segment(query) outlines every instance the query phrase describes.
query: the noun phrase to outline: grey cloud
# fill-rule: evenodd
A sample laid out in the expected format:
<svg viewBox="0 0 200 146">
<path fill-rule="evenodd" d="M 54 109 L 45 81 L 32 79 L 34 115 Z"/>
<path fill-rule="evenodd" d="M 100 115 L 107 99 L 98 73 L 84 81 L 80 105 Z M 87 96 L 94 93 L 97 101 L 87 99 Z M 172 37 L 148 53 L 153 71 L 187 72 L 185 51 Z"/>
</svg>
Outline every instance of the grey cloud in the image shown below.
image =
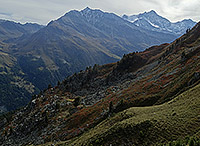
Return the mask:
<svg viewBox="0 0 200 146">
<path fill-rule="evenodd" d="M 12 14 L 13 13 L 8 13 L 0 12 L 0 15 L 11 16 Z"/>
</svg>

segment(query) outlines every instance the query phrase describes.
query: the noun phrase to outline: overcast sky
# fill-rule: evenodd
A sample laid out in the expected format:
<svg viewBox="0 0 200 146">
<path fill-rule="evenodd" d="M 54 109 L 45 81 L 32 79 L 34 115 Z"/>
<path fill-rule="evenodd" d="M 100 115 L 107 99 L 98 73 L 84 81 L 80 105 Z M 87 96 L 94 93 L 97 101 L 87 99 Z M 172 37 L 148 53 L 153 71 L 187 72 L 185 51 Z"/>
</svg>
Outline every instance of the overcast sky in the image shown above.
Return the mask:
<svg viewBox="0 0 200 146">
<path fill-rule="evenodd" d="M 173 22 L 179 21 L 183 19 L 191 19 L 195 21 L 200 21 L 200 0 L 0 0 L 0 19 L 5 19 L 12 20 L 23 23 L 28 22 L 33 22 L 41 24 L 47 24 L 50 20 L 54 20 L 65 14 L 67 12 L 73 9 L 79 10 L 83 9 L 88 6 L 93 9 L 100 9 L 107 12 L 112 12 L 118 15 L 126 14 L 131 15 L 141 13 L 147 11 L 154 10 L 160 15 L 168 19 Z"/>
</svg>

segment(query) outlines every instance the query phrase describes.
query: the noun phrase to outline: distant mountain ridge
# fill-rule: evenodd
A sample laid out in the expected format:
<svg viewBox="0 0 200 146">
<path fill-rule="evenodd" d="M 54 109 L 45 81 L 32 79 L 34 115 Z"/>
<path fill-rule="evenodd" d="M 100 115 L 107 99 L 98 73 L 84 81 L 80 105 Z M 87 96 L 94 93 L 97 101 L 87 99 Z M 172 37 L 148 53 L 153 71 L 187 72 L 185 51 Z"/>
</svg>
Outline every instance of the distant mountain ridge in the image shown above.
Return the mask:
<svg viewBox="0 0 200 146">
<path fill-rule="evenodd" d="M 177 35 L 181 35 L 185 33 L 186 29 L 189 29 L 193 27 L 196 23 L 190 19 L 184 19 L 184 20 L 173 23 L 171 22 L 167 19 L 159 15 L 153 10 L 150 10 L 152 11 L 142 13 L 137 15 L 133 15 L 127 16 L 128 15 L 123 15 L 122 18 L 129 21 L 139 27 L 144 28 L 150 30 L 161 32 L 177 34 Z"/>
<path fill-rule="evenodd" d="M 10 92 L 4 92 L 4 100 L 0 101 L 0 106 L 6 107 L 9 110 L 22 106 L 31 98 L 31 95 L 36 93 L 36 91 L 45 89 L 50 84 L 54 86 L 58 81 L 62 81 L 64 78 L 82 70 L 89 66 L 93 66 L 96 64 L 104 64 L 118 61 L 123 55 L 135 51 L 142 51 L 148 47 L 172 41 L 178 37 L 178 34 L 170 33 L 163 31 L 156 31 L 142 28 L 128 21 L 113 13 L 104 12 L 97 9 L 91 9 L 87 7 L 83 10 L 79 11 L 75 10 L 68 12 L 63 16 L 56 20 L 51 22 L 46 26 L 42 26 L 35 24 L 21 24 L 9 21 L 0 20 L 0 54 L 0 60 L 4 60 L 0 64 L 0 71 L 2 82 L 2 86 L 0 90 L 4 91 L 4 87 L 17 88 L 16 90 L 10 90 Z M 6 104 L 9 99 L 14 105 Z M 6 83 L 3 79 L 9 79 Z M 24 96 L 24 90 L 28 93 Z M 11 64 L 14 66 L 9 66 L 6 64 Z"/>
<path fill-rule="evenodd" d="M 8 41 L 10 39 L 18 38 L 24 35 L 31 34 L 32 34 L 38 31 L 39 30 L 44 27 L 44 26 L 34 23 L 30 23 L 22 24 L 7 20 L 4 20 L 0 19 L 0 41 Z"/>
</svg>

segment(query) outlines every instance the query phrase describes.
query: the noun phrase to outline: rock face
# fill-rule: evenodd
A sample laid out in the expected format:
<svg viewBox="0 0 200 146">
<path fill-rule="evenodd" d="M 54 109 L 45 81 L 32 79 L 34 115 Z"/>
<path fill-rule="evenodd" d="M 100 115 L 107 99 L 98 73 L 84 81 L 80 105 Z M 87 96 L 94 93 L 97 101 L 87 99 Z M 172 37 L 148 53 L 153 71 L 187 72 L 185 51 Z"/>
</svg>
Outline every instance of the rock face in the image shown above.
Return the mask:
<svg viewBox="0 0 200 146">
<path fill-rule="evenodd" d="M 167 33 L 178 35 L 181 35 L 185 33 L 187 29 L 191 28 L 197 23 L 189 19 L 185 19 L 181 21 L 173 23 L 171 22 L 167 19 L 159 15 L 153 10 L 152 10 L 149 12 L 142 13 L 138 15 L 130 15 L 132 16 L 123 15 L 122 18 L 129 21 L 139 27 L 142 28 L 154 31 L 162 32 Z"/>
</svg>

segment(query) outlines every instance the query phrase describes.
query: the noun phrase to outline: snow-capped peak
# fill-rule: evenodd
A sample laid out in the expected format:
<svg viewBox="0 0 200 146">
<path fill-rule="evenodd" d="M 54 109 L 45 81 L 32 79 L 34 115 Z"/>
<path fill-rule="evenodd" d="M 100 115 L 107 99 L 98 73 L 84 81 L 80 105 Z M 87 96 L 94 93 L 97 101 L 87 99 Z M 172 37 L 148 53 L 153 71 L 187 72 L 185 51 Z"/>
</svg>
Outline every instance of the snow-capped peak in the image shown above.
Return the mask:
<svg viewBox="0 0 200 146">
<path fill-rule="evenodd" d="M 151 11 L 142 13 L 137 15 L 130 15 L 132 16 L 123 15 L 122 18 L 128 21 L 129 21 L 139 27 L 143 27 L 142 28 L 154 31 L 156 31 L 168 33 L 173 33 L 177 35 L 180 35 L 184 33 L 186 29 L 191 28 L 197 23 L 191 20 L 192 19 L 187 19 L 179 22 L 173 23 L 171 22 L 167 19 L 157 14 L 156 11 L 152 10 Z"/>
<path fill-rule="evenodd" d="M 85 17 L 89 23 L 90 22 L 93 23 L 93 24 L 98 22 L 101 16 L 102 17 L 104 13 L 104 12 L 98 9 L 92 9 L 88 7 L 86 7 L 86 8 L 80 11 L 81 15 Z"/>
</svg>

